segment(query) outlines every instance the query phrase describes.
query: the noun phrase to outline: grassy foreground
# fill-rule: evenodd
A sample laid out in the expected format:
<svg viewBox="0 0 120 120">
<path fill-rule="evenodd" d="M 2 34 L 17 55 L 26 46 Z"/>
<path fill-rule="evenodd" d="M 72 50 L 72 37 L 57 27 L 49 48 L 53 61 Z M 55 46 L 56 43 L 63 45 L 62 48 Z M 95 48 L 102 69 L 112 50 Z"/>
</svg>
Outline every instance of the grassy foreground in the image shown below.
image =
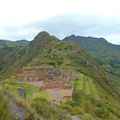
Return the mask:
<svg viewBox="0 0 120 120">
<path fill-rule="evenodd" d="M 113 104 L 114 105 L 118 104 L 114 101 L 112 101 L 112 99 L 101 87 L 96 85 L 94 80 L 86 75 L 81 73 L 80 74 L 78 77 L 79 79 L 75 81 L 72 81 L 68 83 L 67 87 L 74 88 L 73 96 L 73 100 L 71 101 L 66 101 L 60 105 L 52 105 L 48 100 L 47 102 L 47 98 L 49 95 L 47 90 L 41 91 L 39 91 L 38 87 L 34 85 L 28 84 L 19 83 L 13 82 L 7 82 L 3 84 L 4 89 L 15 99 L 16 103 L 26 109 L 26 120 L 34 120 L 38 119 L 39 120 L 43 118 L 47 118 L 46 119 L 50 118 L 50 120 L 70 120 L 70 115 L 79 115 L 82 120 L 119 120 L 120 114 L 118 110 L 117 112 L 117 106 L 113 108 Z M 18 94 L 18 87 L 24 87 L 25 89 L 25 93 L 26 97 L 25 98 L 21 98 Z M 108 98 L 105 96 L 109 96 L 110 99 L 106 99 Z"/>
</svg>

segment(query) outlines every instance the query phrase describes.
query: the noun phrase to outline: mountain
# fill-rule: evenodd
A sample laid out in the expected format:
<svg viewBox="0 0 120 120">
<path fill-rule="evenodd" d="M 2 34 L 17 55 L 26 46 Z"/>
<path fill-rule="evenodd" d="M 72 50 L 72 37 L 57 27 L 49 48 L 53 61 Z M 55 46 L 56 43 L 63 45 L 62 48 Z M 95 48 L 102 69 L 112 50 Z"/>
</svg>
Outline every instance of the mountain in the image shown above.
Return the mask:
<svg viewBox="0 0 120 120">
<path fill-rule="evenodd" d="M 68 71 L 72 72 L 77 80 L 73 80 L 66 85 L 73 89 L 73 101 L 64 101 L 61 105 L 53 106 L 48 102 L 46 100 L 39 98 L 39 95 L 35 95 L 38 97 L 35 100 L 34 97 L 35 91 L 31 92 L 30 86 L 25 84 L 24 87 L 28 96 L 25 103 L 17 96 L 18 103 L 23 105 L 28 105 L 29 109 L 29 114 L 32 114 L 31 117 L 34 117 L 33 113 L 36 111 L 36 113 L 41 115 L 47 119 L 61 119 L 70 120 L 66 116 L 66 112 L 72 115 L 78 115 L 84 120 L 88 119 L 99 120 L 120 120 L 120 105 L 119 100 L 120 98 L 117 92 L 113 89 L 111 81 L 108 77 L 114 77 L 114 75 L 108 71 L 101 65 L 93 54 L 93 52 L 97 54 L 95 51 L 88 53 L 90 51 L 81 45 L 82 47 L 77 43 L 67 40 L 60 40 L 54 36 L 50 35 L 44 31 L 37 34 L 32 41 L 25 45 L 18 45 L 5 47 L 5 46 L 0 49 L 1 55 L 0 53 L 1 58 L 0 63 L 1 61 L 0 68 L 1 68 L 0 72 L 2 81 L 8 80 L 9 82 L 3 84 L 4 89 L 16 96 L 18 88 L 21 87 L 21 84 L 15 83 L 12 80 L 12 78 L 21 73 L 24 68 L 32 68 L 30 69 L 45 68 L 47 71 L 47 68 L 52 68 L 51 73 L 49 73 L 49 79 L 51 74 L 52 74 L 54 78 L 54 73 L 57 78 L 55 82 L 59 82 L 59 74 L 62 73 L 60 77 L 60 81 L 62 81 Z M 94 38 L 94 44 L 101 44 L 105 46 L 109 44 L 101 37 L 99 43 Z M 89 46 L 93 44 L 90 36 L 91 43 L 89 40 Z M 104 65 L 105 66 L 109 65 L 105 60 Z M 44 93 L 46 91 L 43 91 L 45 97 L 49 94 Z M 115 80 L 119 77 L 112 79 L 113 82 Z M 70 73 L 66 75 L 70 77 Z M 51 80 L 50 82 L 52 83 L 55 81 Z M 29 99 L 28 103 L 26 104 L 26 101 Z M 30 113 L 31 108 L 33 111 Z M 91 46 L 92 50 L 94 48 Z M 31 98 L 31 93 L 33 95 Z M 100 62 L 103 64 L 103 61 Z M 40 92 L 40 90 L 36 93 Z M 33 120 L 36 118 L 32 118 Z M 83 42 L 85 45 L 84 41 Z"/>
<path fill-rule="evenodd" d="M 18 44 L 25 45 L 29 44 L 29 41 L 24 39 L 20 40 L 17 40 L 16 43 Z"/>
<path fill-rule="evenodd" d="M 107 59 L 109 62 L 109 57 L 112 56 L 112 57 L 117 56 L 119 56 L 120 54 L 119 55 L 120 49 L 120 45 L 115 45 L 111 43 L 110 43 L 106 40 L 103 38 L 86 37 L 85 37 L 81 36 L 70 35 L 72 36 L 69 36 L 63 39 L 70 40 L 77 43 L 78 44 L 83 48 L 87 50 L 91 53 L 95 55 L 96 55 L 96 56 L 101 58 L 102 61 L 102 58 L 104 62 L 106 61 L 107 63 Z"/>
<path fill-rule="evenodd" d="M 69 36 L 63 39 L 68 40 L 70 40 L 78 44 L 84 49 L 86 50 L 91 54 L 95 55 L 95 57 L 99 58 L 102 62 L 107 63 L 108 63 L 114 67 L 114 66 L 117 67 L 117 65 L 113 64 L 112 63 L 116 62 L 114 61 L 115 59 L 112 61 L 112 58 L 116 58 L 117 60 L 115 61 L 119 61 L 120 53 L 120 45 L 115 45 L 111 43 L 110 43 L 106 40 L 103 38 L 86 37 L 81 36 L 70 35 L 72 36 Z"/>
<path fill-rule="evenodd" d="M 16 45 L 16 43 L 15 42 L 8 40 L 4 40 L 0 39 L 0 48 L 3 47 L 7 47 L 5 46 L 12 47 Z"/>
<path fill-rule="evenodd" d="M 20 58 L 24 52 L 24 50 L 27 44 L 25 42 L 25 45 L 22 41 L 22 43 L 14 41 L 6 40 L 0 40 L 0 77 L 1 77 L 3 73 L 7 70 L 9 66 L 16 62 L 16 61 L 20 59 Z"/>
<path fill-rule="evenodd" d="M 115 45 L 111 43 L 110 43 L 106 40 L 103 38 L 86 37 L 80 36 L 70 35 L 72 36 L 69 36 L 63 39 L 65 40 L 69 40 L 76 43 L 82 48 L 84 49 L 91 55 L 96 59 L 97 64 L 101 65 L 108 73 L 108 77 L 111 82 L 108 83 L 111 84 L 112 89 L 114 89 L 118 94 L 118 91 L 120 95 L 119 89 L 120 91 L 120 78 L 119 80 L 120 76 L 120 61 L 119 63 L 120 59 L 120 45 Z"/>
<path fill-rule="evenodd" d="M 13 41 L 9 40 L 4 40 L 0 39 L 0 48 L 3 47 L 14 47 L 19 45 L 23 45 L 23 46 L 28 44 L 29 42 L 30 41 L 24 40 Z"/>
</svg>

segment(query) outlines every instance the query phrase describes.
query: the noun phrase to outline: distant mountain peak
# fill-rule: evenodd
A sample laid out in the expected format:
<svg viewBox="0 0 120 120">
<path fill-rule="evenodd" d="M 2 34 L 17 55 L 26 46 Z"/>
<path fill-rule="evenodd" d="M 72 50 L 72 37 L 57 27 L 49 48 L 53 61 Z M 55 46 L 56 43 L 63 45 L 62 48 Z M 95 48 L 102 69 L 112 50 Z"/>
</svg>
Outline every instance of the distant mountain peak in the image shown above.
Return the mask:
<svg viewBox="0 0 120 120">
<path fill-rule="evenodd" d="M 57 40 L 58 40 L 56 37 L 49 35 L 50 34 L 45 31 L 41 31 L 43 32 L 39 32 L 35 37 L 33 40 L 33 41 L 30 42 L 29 47 L 31 49 L 35 48 L 33 49 L 38 51 L 44 48 L 44 47 L 48 47 L 49 45 L 53 43 Z"/>
<path fill-rule="evenodd" d="M 42 42 L 46 40 L 46 39 L 50 37 L 49 33 L 45 32 L 47 31 L 41 31 L 43 32 L 39 32 L 35 37 L 33 41 L 34 42 Z"/>
<path fill-rule="evenodd" d="M 18 40 L 15 42 L 21 45 L 25 45 L 29 44 L 29 41 L 24 39 L 20 39 L 22 40 Z"/>
<path fill-rule="evenodd" d="M 41 31 L 43 32 L 39 32 L 36 36 L 35 38 L 36 38 L 39 37 L 37 38 L 42 37 L 49 36 L 49 33 L 45 31 Z"/>
<path fill-rule="evenodd" d="M 75 37 L 77 36 L 73 34 L 68 37 Z"/>
<path fill-rule="evenodd" d="M 66 40 L 70 40 L 78 42 L 80 41 L 81 42 L 91 42 L 89 43 L 94 42 L 95 42 L 103 44 L 112 44 L 110 43 L 104 38 L 100 37 L 98 39 L 98 37 L 84 36 L 77 36 L 73 34 L 73 35 L 68 36 L 63 39 Z"/>
<path fill-rule="evenodd" d="M 22 40 L 18 40 L 15 42 L 25 42 L 29 40 L 24 39 L 20 39 Z"/>
</svg>

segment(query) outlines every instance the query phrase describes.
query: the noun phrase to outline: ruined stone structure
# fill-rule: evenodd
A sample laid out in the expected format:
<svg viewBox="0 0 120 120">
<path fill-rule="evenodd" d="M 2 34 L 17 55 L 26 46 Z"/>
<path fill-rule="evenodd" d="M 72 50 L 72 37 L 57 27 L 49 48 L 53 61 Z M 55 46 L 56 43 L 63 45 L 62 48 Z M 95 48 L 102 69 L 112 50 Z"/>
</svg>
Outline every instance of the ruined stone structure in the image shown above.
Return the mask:
<svg viewBox="0 0 120 120">
<path fill-rule="evenodd" d="M 49 96 L 50 94 L 49 101 L 51 101 L 51 103 L 56 104 L 60 104 L 65 100 L 63 99 L 72 100 L 73 89 L 72 88 L 68 88 L 66 87 L 69 81 L 74 80 L 76 80 L 77 72 L 70 70 L 62 70 L 54 69 L 50 67 L 38 67 L 34 68 L 28 67 L 26 67 L 20 70 L 16 76 L 14 76 L 14 80 L 16 80 L 20 82 L 25 83 L 34 84 L 39 86 L 39 89 L 37 90 L 42 91 L 47 89 L 48 91 L 49 89 Z M 20 91 L 20 95 L 23 96 L 25 96 L 21 93 L 21 89 L 18 91 Z"/>
<path fill-rule="evenodd" d="M 72 100 L 73 90 L 74 89 L 64 89 L 63 92 L 63 98 L 68 100 Z"/>
<path fill-rule="evenodd" d="M 25 93 L 25 89 L 21 87 L 18 87 L 18 93 L 21 98 L 25 98 L 26 97 Z"/>
<path fill-rule="evenodd" d="M 48 67 L 49 68 L 44 67 L 34 68 L 28 67 L 23 68 L 21 71 L 19 71 L 15 78 L 17 81 L 30 81 L 28 82 L 33 81 L 39 81 L 47 79 L 46 78 L 47 73 L 52 69 Z"/>
<path fill-rule="evenodd" d="M 49 92 L 50 96 L 48 100 L 52 102 L 51 103 L 55 104 L 59 104 L 58 105 L 62 103 L 62 101 L 63 103 L 65 99 L 70 100 L 72 100 L 72 95 L 73 89 L 65 89 L 55 88 L 53 89 L 49 89 Z"/>
<path fill-rule="evenodd" d="M 64 88 L 65 84 L 61 81 L 61 82 L 56 81 L 58 82 L 52 82 L 54 83 L 50 82 L 52 83 L 46 83 L 44 86 L 40 87 L 39 91 L 40 90 L 41 91 L 47 89 L 60 88 Z"/>
<path fill-rule="evenodd" d="M 65 84 L 66 83 L 70 80 L 72 80 L 76 79 L 75 75 L 76 73 L 74 71 L 70 70 L 57 70 L 50 67 L 38 67 L 34 68 L 30 67 L 26 67 L 24 68 L 20 71 L 18 73 L 14 78 L 15 80 L 20 81 L 26 81 L 30 82 L 37 81 L 43 81 L 49 83 L 54 82 L 52 81 L 57 81 L 57 83 Z"/>
</svg>

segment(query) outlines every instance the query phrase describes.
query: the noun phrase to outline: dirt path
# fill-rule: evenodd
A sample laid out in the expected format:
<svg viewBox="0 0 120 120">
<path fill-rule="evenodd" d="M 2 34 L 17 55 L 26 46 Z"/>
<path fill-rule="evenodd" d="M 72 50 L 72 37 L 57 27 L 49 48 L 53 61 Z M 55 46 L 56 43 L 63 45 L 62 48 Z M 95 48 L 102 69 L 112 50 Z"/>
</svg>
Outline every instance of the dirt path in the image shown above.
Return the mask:
<svg viewBox="0 0 120 120">
<path fill-rule="evenodd" d="M 50 99 L 55 99 L 59 101 L 62 101 L 63 98 L 61 89 L 57 88 L 53 88 L 55 89 L 48 89 L 50 97 Z"/>
<path fill-rule="evenodd" d="M 12 114 L 19 120 L 25 120 L 25 116 L 26 110 L 24 108 L 17 105 L 14 99 L 11 98 L 8 93 L 5 93 L 5 99 L 9 101 L 9 107 L 11 111 Z"/>
<path fill-rule="evenodd" d="M 13 100 L 10 100 L 10 105 L 9 103 L 11 111 L 13 114 L 14 115 L 19 119 L 17 120 L 25 120 L 25 114 L 26 110 L 23 108 L 17 105 L 16 104 Z"/>
</svg>

